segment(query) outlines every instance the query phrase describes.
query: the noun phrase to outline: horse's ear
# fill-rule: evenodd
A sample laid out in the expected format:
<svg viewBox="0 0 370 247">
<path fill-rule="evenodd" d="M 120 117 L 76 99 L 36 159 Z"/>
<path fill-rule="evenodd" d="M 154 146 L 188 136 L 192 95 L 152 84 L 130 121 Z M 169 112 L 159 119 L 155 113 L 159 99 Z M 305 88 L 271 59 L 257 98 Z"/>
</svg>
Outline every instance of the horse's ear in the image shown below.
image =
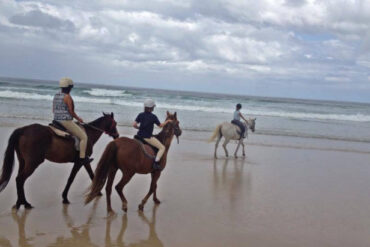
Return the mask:
<svg viewBox="0 0 370 247">
<path fill-rule="evenodd" d="M 177 112 L 174 113 L 174 117 L 177 121 Z"/>
<path fill-rule="evenodd" d="M 106 113 L 102 112 L 103 116 L 106 116 Z"/>
<path fill-rule="evenodd" d="M 168 110 L 167 112 L 167 116 L 170 116 L 170 114 Z"/>
<path fill-rule="evenodd" d="M 114 114 L 115 113 L 111 112 L 111 116 L 114 120 Z"/>
<path fill-rule="evenodd" d="M 255 121 L 257 118 L 254 118 Z"/>
</svg>

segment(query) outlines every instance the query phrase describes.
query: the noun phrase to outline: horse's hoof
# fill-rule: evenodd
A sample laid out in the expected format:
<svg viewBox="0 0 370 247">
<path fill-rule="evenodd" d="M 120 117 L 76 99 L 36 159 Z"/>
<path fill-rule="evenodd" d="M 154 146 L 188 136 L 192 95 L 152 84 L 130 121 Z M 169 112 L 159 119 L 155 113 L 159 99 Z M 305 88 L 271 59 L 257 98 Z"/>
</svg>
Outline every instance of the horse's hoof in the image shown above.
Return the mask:
<svg viewBox="0 0 370 247">
<path fill-rule="evenodd" d="M 122 206 L 122 210 L 125 212 L 127 212 L 127 206 Z"/>
<path fill-rule="evenodd" d="M 34 208 L 31 204 L 27 203 L 23 206 L 25 206 L 25 209 L 30 209 Z"/>
<path fill-rule="evenodd" d="M 96 195 L 98 196 L 102 196 L 103 195 L 102 192 L 100 192 Z"/>
<path fill-rule="evenodd" d="M 17 204 L 19 203 L 15 204 L 12 208 L 12 209 L 17 211 L 20 207 L 21 205 L 22 204 Z"/>
<path fill-rule="evenodd" d="M 66 198 L 63 199 L 63 204 L 70 204 L 70 201 Z"/>
<path fill-rule="evenodd" d="M 153 200 L 155 204 L 160 204 L 162 202 L 156 198 L 153 199 Z"/>
<path fill-rule="evenodd" d="M 114 210 L 110 209 L 109 211 L 108 209 L 107 216 L 107 217 L 111 217 L 116 216 L 116 214 Z"/>
<path fill-rule="evenodd" d="M 138 207 L 139 211 L 143 211 L 144 207 L 141 203 Z"/>
</svg>

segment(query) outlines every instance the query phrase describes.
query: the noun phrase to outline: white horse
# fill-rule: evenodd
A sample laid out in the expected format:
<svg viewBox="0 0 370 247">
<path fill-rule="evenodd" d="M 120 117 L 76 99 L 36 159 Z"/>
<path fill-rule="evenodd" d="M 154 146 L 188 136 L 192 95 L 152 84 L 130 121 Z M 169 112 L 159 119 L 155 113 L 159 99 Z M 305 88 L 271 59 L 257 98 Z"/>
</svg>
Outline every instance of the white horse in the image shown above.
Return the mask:
<svg viewBox="0 0 370 247">
<path fill-rule="evenodd" d="M 237 157 L 237 152 L 241 144 L 243 148 L 243 156 L 245 156 L 245 147 L 243 141 L 248 134 L 248 128 L 252 130 L 253 133 L 255 130 L 255 124 L 256 118 L 249 118 L 248 121 L 244 122 L 243 123 L 245 127 L 245 132 L 244 137 L 240 139 L 240 129 L 237 125 L 227 122 L 218 125 L 215 130 L 212 136 L 209 140 L 209 142 L 211 142 L 217 137 L 216 143 L 215 145 L 214 158 L 218 159 L 217 158 L 217 148 L 220 141 L 223 136 L 225 137 L 225 141 L 224 141 L 223 145 L 222 145 L 225 151 L 226 157 L 228 157 L 228 152 L 226 148 L 226 146 L 230 140 L 237 140 L 239 141 L 236 149 L 234 155 L 236 159 Z"/>
</svg>

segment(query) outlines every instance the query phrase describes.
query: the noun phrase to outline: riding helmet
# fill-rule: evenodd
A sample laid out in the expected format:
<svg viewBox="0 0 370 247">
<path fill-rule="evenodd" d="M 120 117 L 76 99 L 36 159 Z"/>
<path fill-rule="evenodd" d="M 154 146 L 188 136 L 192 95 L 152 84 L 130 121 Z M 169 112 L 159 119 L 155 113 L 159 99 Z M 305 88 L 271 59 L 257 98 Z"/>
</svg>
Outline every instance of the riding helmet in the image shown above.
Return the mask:
<svg viewBox="0 0 370 247">
<path fill-rule="evenodd" d="M 156 106 L 155 102 L 153 101 L 155 100 L 150 99 L 146 99 L 144 102 L 144 107 L 146 107 L 151 108 Z"/>
</svg>

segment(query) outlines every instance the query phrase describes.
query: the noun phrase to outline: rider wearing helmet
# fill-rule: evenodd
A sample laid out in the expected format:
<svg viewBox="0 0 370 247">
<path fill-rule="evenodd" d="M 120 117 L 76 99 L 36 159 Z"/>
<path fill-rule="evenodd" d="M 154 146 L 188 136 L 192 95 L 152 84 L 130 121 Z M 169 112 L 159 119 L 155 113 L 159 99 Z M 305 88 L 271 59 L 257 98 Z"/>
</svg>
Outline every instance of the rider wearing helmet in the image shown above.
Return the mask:
<svg viewBox="0 0 370 247">
<path fill-rule="evenodd" d="M 244 121 L 247 121 L 241 113 L 240 112 L 240 108 L 241 110 L 242 106 L 239 102 L 236 106 L 236 110 L 234 112 L 233 120 L 231 122 L 239 127 L 241 131 L 240 135 L 240 139 L 244 138 L 245 126 L 240 120 L 241 117 Z"/>
<path fill-rule="evenodd" d="M 159 162 L 161 158 L 165 151 L 165 147 L 158 139 L 153 136 L 153 129 L 155 124 L 161 128 L 165 126 L 168 123 L 172 120 L 167 120 L 161 124 L 156 115 L 152 113 L 155 106 L 155 102 L 151 99 L 147 99 L 144 103 L 144 112 L 140 113 L 136 118 L 133 124 L 133 128 L 139 129 L 137 135 L 151 145 L 159 149 L 156 157 L 152 167 L 156 170 L 160 170 L 161 168 Z"/>
<path fill-rule="evenodd" d="M 73 87 L 73 81 L 69 78 L 63 78 L 59 80 L 59 85 L 61 89 L 60 93 L 55 94 L 53 101 L 53 106 L 54 120 L 58 121 L 62 125 L 73 135 L 79 138 L 80 142 L 79 145 L 80 149 L 79 158 L 79 162 L 82 166 L 90 162 L 89 158 L 85 156 L 88 138 L 85 132 L 73 121 L 73 117 L 74 118 L 81 123 L 84 121 L 75 113 L 74 108 L 74 103 L 70 93 Z"/>
</svg>

